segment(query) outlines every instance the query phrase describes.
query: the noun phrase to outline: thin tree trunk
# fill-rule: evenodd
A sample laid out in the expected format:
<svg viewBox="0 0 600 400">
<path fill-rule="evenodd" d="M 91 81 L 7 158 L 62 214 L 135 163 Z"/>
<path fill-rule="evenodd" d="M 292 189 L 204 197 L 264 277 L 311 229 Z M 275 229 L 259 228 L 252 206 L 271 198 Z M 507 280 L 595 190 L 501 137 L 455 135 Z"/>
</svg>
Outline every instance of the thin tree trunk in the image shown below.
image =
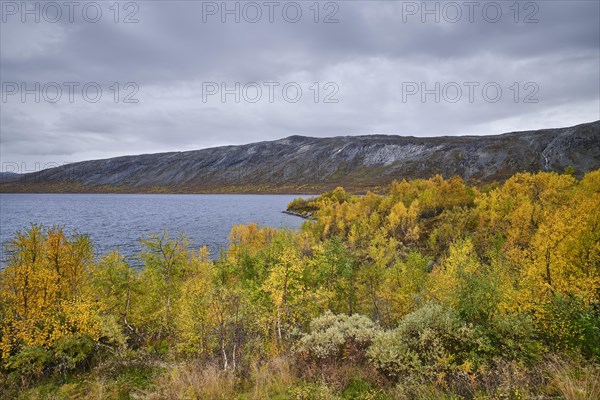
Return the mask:
<svg viewBox="0 0 600 400">
<path fill-rule="evenodd" d="M 234 344 L 232 354 L 232 369 L 235 370 L 236 370 L 236 354 L 237 344 L 235 341 Z"/>
<path fill-rule="evenodd" d="M 277 315 L 277 323 L 278 339 L 280 343 L 282 338 L 281 329 L 280 312 L 278 308 Z"/>
<path fill-rule="evenodd" d="M 228 361 L 225 348 L 225 342 L 223 338 L 221 340 L 221 349 L 223 357 L 224 369 L 225 370 L 229 369 L 228 368 Z"/>
</svg>

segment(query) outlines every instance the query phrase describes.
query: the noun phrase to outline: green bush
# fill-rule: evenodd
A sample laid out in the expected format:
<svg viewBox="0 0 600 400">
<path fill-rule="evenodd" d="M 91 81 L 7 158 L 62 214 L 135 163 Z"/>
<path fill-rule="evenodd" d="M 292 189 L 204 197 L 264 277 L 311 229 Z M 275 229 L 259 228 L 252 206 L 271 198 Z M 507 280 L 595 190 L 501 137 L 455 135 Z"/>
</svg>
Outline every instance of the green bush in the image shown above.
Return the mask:
<svg viewBox="0 0 600 400">
<path fill-rule="evenodd" d="M 372 384 L 368 382 L 361 380 L 351 380 L 344 389 L 341 394 L 341 398 L 345 400 L 387 400 L 392 398 L 387 395 L 381 390 L 376 387 Z"/>
<path fill-rule="evenodd" d="M 559 351 L 580 351 L 585 357 L 600 359 L 600 315 L 597 308 L 592 305 L 588 305 L 579 297 L 569 294 L 565 295 L 555 294 L 550 302 L 546 307 L 546 314 L 544 319 L 542 329 L 546 340 L 550 346 Z"/>
<path fill-rule="evenodd" d="M 342 400 L 340 397 L 335 395 L 332 389 L 325 385 L 316 383 L 302 382 L 301 384 L 294 387 L 290 389 L 286 395 L 285 399 L 302 400 Z"/>
<path fill-rule="evenodd" d="M 427 379 L 433 379 L 462 371 L 469 372 L 472 364 L 469 356 L 477 346 L 475 330 L 461 321 L 457 314 L 452 309 L 436 304 L 429 304 L 408 315 L 401 321 L 396 329 L 387 331 L 376 338 L 368 351 L 368 356 L 375 367 L 390 377 L 398 378 L 402 376 L 421 377 Z"/>
<path fill-rule="evenodd" d="M 310 328 L 311 332 L 305 335 L 301 338 L 297 347 L 297 351 L 311 359 L 320 361 L 327 360 L 351 358 L 360 361 L 364 356 L 367 349 L 372 342 L 381 332 L 379 327 L 372 321 L 368 318 L 357 314 L 350 316 L 342 314 L 336 315 L 328 311 L 323 315 L 311 321 Z"/>
<path fill-rule="evenodd" d="M 6 365 L 10 370 L 19 374 L 23 379 L 28 378 L 38 377 L 44 374 L 48 369 L 51 363 L 53 356 L 51 351 L 39 346 L 29 346 L 24 348 L 16 354 L 7 360 Z"/>
<path fill-rule="evenodd" d="M 531 317 L 525 314 L 509 314 L 507 315 L 495 316 L 485 325 L 477 326 L 479 348 L 477 348 L 477 354 L 473 356 L 477 358 L 482 362 L 489 363 L 495 359 L 514 360 L 529 362 L 537 360 L 541 355 L 544 347 L 537 334 L 534 323 Z"/>
<path fill-rule="evenodd" d="M 31 346 L 25 347 L 7 360 L 6 367 L 12 374 L 16 374 L 24 382 L 33 381 L 48 373 L 54 371 L 63 375 L 69 372 L 89 366 L 96 349 L 95 342 L 90 338 L 86 336 L 72 336 L 59 339 L 50 349 L 45 348 L 41 346 Z"/>
<path fill-rule="evenodd" d="M 63 375 L 73 370 L 77 369 L 86 364 L 89 366 L 89 362 L 94 354 L 95 348 L 96 348 L 95 343 L 92 339 L 86 336 L 73 336 L 61 338 L 53 347 L 54 352 L 53 357 L 56 364 L 56 369 Z"/>
</svg>

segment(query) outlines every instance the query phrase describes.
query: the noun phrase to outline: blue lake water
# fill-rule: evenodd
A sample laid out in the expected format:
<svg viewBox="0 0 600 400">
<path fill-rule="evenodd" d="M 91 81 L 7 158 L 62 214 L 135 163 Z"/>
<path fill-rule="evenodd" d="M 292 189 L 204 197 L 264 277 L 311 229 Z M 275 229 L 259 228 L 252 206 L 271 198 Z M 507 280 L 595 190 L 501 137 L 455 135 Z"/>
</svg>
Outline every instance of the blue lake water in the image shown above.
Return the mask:
<svg viewBox="0 0 600 400">
<path fill-rule="evenodd" d="M 89 235 L 98 255 L 117 248 L 129 257 L 139 254 L 141 237 L 165 230 L 172 237 L 181 232 L 191 239 L 194 247 L 207 246 L 213 256 L 217 256 L 219 248 L 227 246 L 229 233 L 233 225 L 254 222 L 262 226 L 300 228 L 303 219 L 282 213 L 288 203 L 299 195 L 178 195 L 160 194 L 0 194 L 0 240 L 3 244 L 12 237 L 17 230 L 27 228 L 31 222 L 48 226 L 63 225 L 69 233 L 75 231 Z M 0 260 L 6 259 L 3 248 Z"/>
</svg>

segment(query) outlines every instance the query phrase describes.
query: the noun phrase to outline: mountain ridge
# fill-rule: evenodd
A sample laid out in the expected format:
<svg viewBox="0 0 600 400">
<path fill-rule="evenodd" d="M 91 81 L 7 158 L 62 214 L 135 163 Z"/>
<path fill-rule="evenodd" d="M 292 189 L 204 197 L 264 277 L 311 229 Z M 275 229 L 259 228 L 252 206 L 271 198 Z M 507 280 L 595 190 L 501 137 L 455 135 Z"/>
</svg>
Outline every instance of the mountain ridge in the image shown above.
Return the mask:
<svg viewBox="0 0 600 400">
<path fill-rule="evenodd" d="M 571 165 L 579 175 L 600 168 L 600 120 L 569 127 L 510 132 L 497 135 L 476 135 L 421 137 L 377 134 L 373 135 L 343 136 L 321 138 L 295 135 L 276 140 L 184 151 L 121 156 L 105 159 L 82 161 L 22 175 L 0 174 L 0 192 L 83 192 L 166 193 L 319 193 L 341 185 L 355 191 L 374 190 L 394 180 L 425 178 L 438 174 L 446 177 L 459 176 L 468 181 L 484 183 L 505 180 L 516 172 L 561 171 Z"/>
</svg>

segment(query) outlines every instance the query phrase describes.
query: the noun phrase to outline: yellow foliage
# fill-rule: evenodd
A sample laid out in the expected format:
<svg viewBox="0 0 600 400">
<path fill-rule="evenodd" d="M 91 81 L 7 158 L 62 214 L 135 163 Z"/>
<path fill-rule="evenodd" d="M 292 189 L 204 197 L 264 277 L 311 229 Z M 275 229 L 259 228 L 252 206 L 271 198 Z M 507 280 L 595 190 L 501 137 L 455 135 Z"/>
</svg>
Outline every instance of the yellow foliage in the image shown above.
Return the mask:
<svg viewBox="0 0 600 400">
<path fill-rule="evenodd" d="M 92 259 L 92 248 L 86 237 L 75 235 L 69 239 L 60 228 L 44 229 L 34 225 L 26 233 L 18 232 L 6 248 L 11 256 L 6 267 L 0 273 L 0 290 L 5 315 L 2 324 L 2 339 L 0 344 L 3 358 L 7 357 L 24 346 L 50 346 L 63 337 L 78 333 L 98 339 L 101 334 L 98 309 L 95 302 L 90 298 L 89 283 L 89 272 Z"/>
</svg>

